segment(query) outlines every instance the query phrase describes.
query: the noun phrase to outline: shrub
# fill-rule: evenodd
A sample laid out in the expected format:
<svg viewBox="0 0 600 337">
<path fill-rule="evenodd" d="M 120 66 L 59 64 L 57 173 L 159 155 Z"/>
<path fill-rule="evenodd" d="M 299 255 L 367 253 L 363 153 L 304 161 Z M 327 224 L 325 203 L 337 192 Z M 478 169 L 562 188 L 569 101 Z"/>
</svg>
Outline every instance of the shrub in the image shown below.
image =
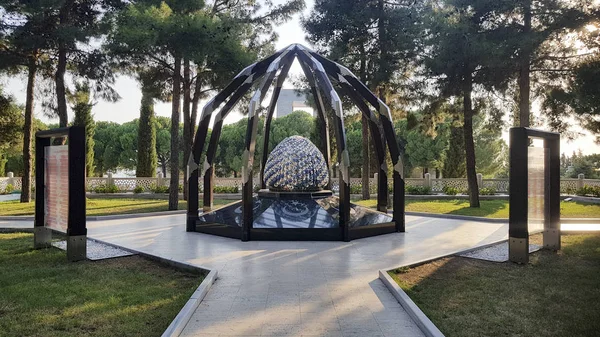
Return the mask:
<svg viewBox="0 0 600 337">
<path fill-rule="evenodd" d="M 239 187 L 237 186 L 215 186 L 213 190 L 214 193 L 239 193 Z M 260 186 L 257 187 L 260 189 Z"/>
<path fill-rule="evenodd" d="M 360 185 L 351 185 L 350 188 L 350 194 L 362 194 L 362 185 L 358 184 Z"/>
<path fill-rule="evenodd" d="M 98 193 L 106 193 L 106 186 L 107 185 L 101 184 L 92 189 L 93 192 Z"/>
<path fill-rule="evenodd" d="M 136 194 L 139 194 L 144 192 L 145 190 L 143 186 L 136 186 L 134 190 L 132 191 Z"/>
<path fill-rule="evenodd" d="M 479 194 L 482 195 L 492 195 L 496 194 L 496 189 L 492 187 L 488 188 L 482 188 L 479 190 Z"/>
<path fill-rule="evenodd" d="M 169 193 L 169 187 L 167 186 L 158 186 L 155 184 L 154 184 L 150 186 L 150 191 L 154 193 Z"/>
<path fill-rule="evenodd" d="M 12 184 L 8 184 L 5 188 L 4 191 L 0 191 L 0 194 L 9 194 L 13 192 L 14 190 L 14 186 Z"/>
<path fill-rule="evenodd" d="M 97 186 L 92 190 L 96 193 L 116 193 L 120 192 L 119 188 L 115 185 L 111 185 L 107 186 L 103 184 Z"/>
<path fill-rule="evenodd" d="M 581 188 L 576 191 L 577 196 L 585 196 L 600 197 L 600 186 L 595 186 L 583 185 L 585 186 Z"/>
<path fill-rule="evenodd" d="M 449 195 L 457 195 L 459 192 L 458 188 L 450 186 L 444 186 L 442 190 L 444 194 Z"/>
<path fill-rule="evenodd" d="M 184 185 L 180 184 L 178 186 L 178 192 L 181 192 L 179 193 L 183 192 L 183 186 Z"/>
<path fill-rule="evenodd" d="M 407 186 L 405 187 L 405 191 L 407 194 L 414 195 L 427 195 L 431 194 L 431 188 L 426 186 Z"/>
</svg>

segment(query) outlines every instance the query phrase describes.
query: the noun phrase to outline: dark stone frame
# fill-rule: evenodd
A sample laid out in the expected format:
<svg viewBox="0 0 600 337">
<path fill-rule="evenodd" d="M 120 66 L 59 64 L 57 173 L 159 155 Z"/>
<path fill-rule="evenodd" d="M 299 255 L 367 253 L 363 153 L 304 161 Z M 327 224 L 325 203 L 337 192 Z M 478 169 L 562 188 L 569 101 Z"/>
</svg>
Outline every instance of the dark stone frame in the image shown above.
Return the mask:
<svg viewBox="0 0 600 337">
<path fill-rule="evenodd" d="M 518 263 L 528 263 L 529 255 L 528 204 L 528 188 L 515 188 L 528 185 L 528 158 L 529 138 L 536 138 L 543 139 L 545 148 L 549 151 L 545 164 L 545 191 L 544 216 L 543 245 L 545 249 L 556 250 L 560 249 L 560 134 L 523 127 L 510 128 L 510 167 L 509 182 L 510 186 L 509 199 L 509 260 Z"/>
<path fill-rule="evenodd" d="M 69 166 L 68 173 L 68 187 L 69 191 L 68 200 L 67 241 L 67 257 L 69 261 L 78 261 L 86 259 L 87 234 L 86 221 L 86 175 L 85 171 L 86 153 L 85 127 L 73 126 L 37 132 L 35 136 L 35 147 L 36 189 L 35 194 L 36 198 L 34 228 L 34 245 L 35 249 L 50 247 L 52 230 L 45 225 L 45 147 L 51 146 L 51 138 L 65 137 L 69 138 L 68 147 Z"/>
</svg>

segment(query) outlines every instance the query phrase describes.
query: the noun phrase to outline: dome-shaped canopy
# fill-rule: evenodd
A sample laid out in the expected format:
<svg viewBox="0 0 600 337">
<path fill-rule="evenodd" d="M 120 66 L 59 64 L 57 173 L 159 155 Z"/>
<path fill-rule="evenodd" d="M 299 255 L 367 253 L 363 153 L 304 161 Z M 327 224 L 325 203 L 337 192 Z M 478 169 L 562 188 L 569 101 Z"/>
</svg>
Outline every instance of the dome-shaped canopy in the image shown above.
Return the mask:
<svg viewBox="0 0 600 337">
<path fill-rule="evenodd" d="M 265 165 L 264 172 L 265 185 L 271 190 L 282 191 L 317 191 L 323 189 L 328 183 L 329 177 L 327 164 L 321 152 L 310 140 L 300 136 L 293 136 L 287 138 L 280 142 L 270 154 Z"/>
</svg>

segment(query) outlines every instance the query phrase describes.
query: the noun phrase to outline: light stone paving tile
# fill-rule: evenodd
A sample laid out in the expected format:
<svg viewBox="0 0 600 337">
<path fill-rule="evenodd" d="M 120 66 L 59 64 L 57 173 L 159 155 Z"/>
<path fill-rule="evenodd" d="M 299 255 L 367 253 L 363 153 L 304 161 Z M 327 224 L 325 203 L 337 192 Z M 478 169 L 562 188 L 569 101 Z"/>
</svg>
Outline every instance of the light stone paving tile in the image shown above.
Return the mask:
<svg viewBox="0 0 600 337">
<path fill-rule="evenodd" d="M 341 335 L 342 330 L 338 323 L 337 325 L 329 324 L 312 323 L 304 324 L 304 323 L 300 326 L 302 327 L 301 331 L 302 335 L 308 335 L 319 336 L 335 334 Z"/>
<path fill-rule="evenodd" d="M 298 336 L 302 334 L 302 328 L 301 324 L 264 324 L 262 331 L 262 336 L 275 337 Z"/>
<path fill-rule="evenodd" d="M 198 310 L 197 308 L 196 313 L 201 312 L 213 312 L 211 313 L 227 312 L 231 311 L 232 305 L 233 305 L 233 301 L 215 301 L 203 300 L 199 305 Z"/>
<path fill-rule="evenodd" d="M 300 312 L 312 312 L 319 311 L 317 312 L 330 311 L 334 311 L 335 307 L 333 306 L 333 302 L 329 300 L 325 300 L 323 301 L 304 301 L 300 303 Z"/>
<path fill-rule="evenodd" d="M 407 233 L 397 233 L 347 242 L 246 242 L 197 233 L 185 233 L 185 215 L 174 215 L 92 222 L 88 223 L 88 236 L 128 248 L 216 270 L 218 278 L 184 330 L 182 336 L 230 336 L 274 335 L 279 332 L 286 336 L 318 336 L 301 331 L 298 327 L 314 325 L 313 333 L 324 324 L 340 323 L 340 333 L 329 331 L 320 336 L 349 336 L 372 337 L 395 336 L 422 337 L 420 330 L 401 307 L 391 299 L 388 291 L 377 278 L 378 270 L 390 268 L 507 239 L 507 225 L 406 216 Z M 288 308 L 273 306 L 267 309 L 267 299 L 259 300 L 263 296 L 287 294 L 298 295 L 298 304 Z M 316 312 L 306 312 L 303 303 L 328 303 L 328 301 L 309 301 L 311 291 L 332 301 L 333 309 L 327 305 Z M 277 319 L 277 310 L 300 312 L 301 323 L 287 325 Z M 231 324 L 248 321 L 255 331 L 246 331 L 242 324 Z M 280 324 L 260 324 L 260 312 L 266 313 L 264 320 Z M 228 291 L 236 288 L 240 288 L 232 301 Z M 357 327 L 351 320 L 368 324 Z M 15 226 L 24 226 L 20 221 Z"/>
<path fill-rule="evenodd" d="M 378 326 L 368 325 L 363 325 L 361 326 L 357 325 L 345 326 L 343 324 L 341 329 L 343 336 L 354 337 L 366 336 L 377 337 L 384 337 L 384 333 L 380 330 Z"/>
</svg>

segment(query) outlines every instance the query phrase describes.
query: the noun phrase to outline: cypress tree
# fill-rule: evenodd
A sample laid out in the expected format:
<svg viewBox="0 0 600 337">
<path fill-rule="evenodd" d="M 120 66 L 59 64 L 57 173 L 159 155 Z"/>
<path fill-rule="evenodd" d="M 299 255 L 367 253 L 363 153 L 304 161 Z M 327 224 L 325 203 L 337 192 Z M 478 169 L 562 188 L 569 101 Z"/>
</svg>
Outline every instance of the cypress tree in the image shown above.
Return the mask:
<svg viewBox="0 0 600 337">
<path fill-rule="evenodd" d="M 71 107 L 75 115 L 73 124 L 76 126 L 80 126 L 85 127 L 86 139 L 86 176 L 93 176 L 95 168 L 94 165 L 94 145 L 95 123 L 93 119 L 92 110 L 93 104 L 90 100 L 90 89 L 88 83 L 76 84 L 76 90 L 74 94 L 70 94 L 68 98 L 73 103 Z"/>
<path fill-rule="evenodd" d="M 136 177 L 153 177 L 156 171 L 157 165 L 156 138 L 156 131 L 154 107 L 154 99 L 152 93 L 146 88 L 142 87 L 142 95 L 140 113 L 138 132 L 137 159 Z"/>
<path fill-rule="evenodd" d="M 461 178 L 465 177 L 466 173 L 464 141 L 464 132 L 462 127 L 453 126 L 450 131 L 449 147 L 446 153 L 445 159 L 442 171 L 443 178 Z"/>
</svg>

